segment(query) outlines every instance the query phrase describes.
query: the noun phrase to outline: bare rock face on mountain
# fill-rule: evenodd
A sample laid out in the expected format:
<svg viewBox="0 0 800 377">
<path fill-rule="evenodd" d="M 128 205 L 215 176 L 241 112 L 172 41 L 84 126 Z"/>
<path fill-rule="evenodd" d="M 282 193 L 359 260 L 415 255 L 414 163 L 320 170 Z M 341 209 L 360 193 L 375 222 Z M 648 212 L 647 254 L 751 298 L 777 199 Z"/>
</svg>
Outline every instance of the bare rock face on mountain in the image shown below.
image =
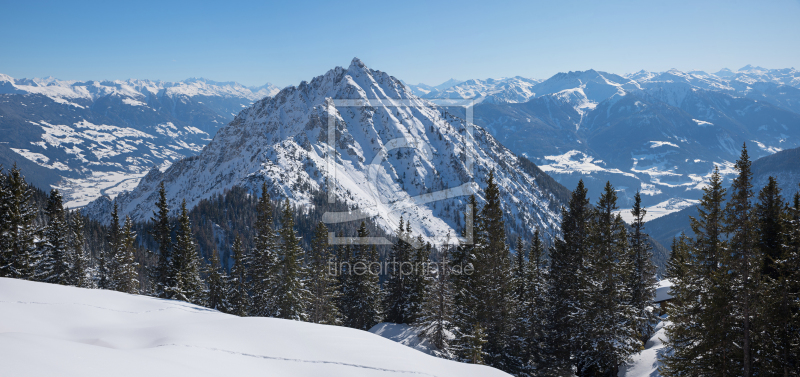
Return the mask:
<svg viewBox="0 0 800 377">
<path fill-rule="evenodd" d="M 357 221 L 364 216 L 374 217 L 388 230 L 395 229 L 401 216 L 411 222 L 413 229 L 431 240 L 458 236 L 464 225 L 463 218 L 469 193 L 474 193 L 482 203 L 482 188 L 492 170 L 501 190 L 508 225 L 514 233 L 527 236 L 536 228 L 553 237 L 558 222 L 559 208 L 565 198 L 564 189 L 530 162 L 516 156 L 481 127 L 470 127 L 465 119 L 450 114 L 448 110 L 416 96 L 398 80 L 384 72 L 368 68 L 357 58 L 347 68 L 337 67 L 311 80 L 282 90 L 274 96 L 257 102 L 237 115 L 231 123 L 222 128 L 199 155 L 176 162 L 164 172 L 154 169 L 130 192 L 117 197 L 121 212 L 139 220 L 147 219 L 153 211 L 159 183 L 164 182 L 171 206 L 176 209 L 183 198 L 191 208 L 200 201 L 234 186 L 256 189 L 266 182 L 273 197 L 288 197 L 294 204 L 309 204 L 312 192 L 322 191 L 358 210 L 350 214 L 329 214 L 330 221 Z M 87 213 L 99 219 L 107 218 L 111 201 L 102 197 L 88 206 Z"/>
</svg>

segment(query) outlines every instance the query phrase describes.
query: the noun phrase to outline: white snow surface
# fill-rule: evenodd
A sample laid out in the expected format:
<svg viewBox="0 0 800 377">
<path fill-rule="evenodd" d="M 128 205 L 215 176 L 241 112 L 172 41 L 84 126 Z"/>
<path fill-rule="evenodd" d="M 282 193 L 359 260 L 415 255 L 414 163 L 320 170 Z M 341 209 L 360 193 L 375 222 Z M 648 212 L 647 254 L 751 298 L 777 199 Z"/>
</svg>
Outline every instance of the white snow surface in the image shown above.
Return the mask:
<svg viewBox="0 0 800 377">
<path fill-rule="evenodd" d="M 492 367 L 460 363 L 434 357 L 368 332 L 341 327 L 321 325 L 273 318 L 238 317 L 182 302 L 102 290 L 93 290 L 6 278 L 0 278 L 0 362 L 3 376 L 28 377 L 49 376 L 70 377 L 112 376 L 121 377 L 160 376 L 282 376 L 431 376 L 435 377 L 510 376 Z"/>
<path fill-rule="evenodd" d="M 384 322 L 372 327 L 368 332 L 381 336 L 385 338 L 412 348 L 424 353 L 431 355 L 435 355 L 439 350 L 425 338 L 420 337 L 420 330 L 407 324 L 400 324 Z"/>
<path fill-rule="evenodd" d="M 656 289 L 656 293 L 655 297 L 653 301 L 655 302 L 659 302 L 673 298 L 673 296 L 669 293 L 673 285 L 671 281 L 667 279 L 662 279 L 664 280 L 659 281 Z"/>
<path fill-rule="evenodd" d="M 121 212 L 139 220 L 148 218 L 153 210 L 159 183 L 165 182 L 168 200 L 176 212 L 183 197 L 190 209 L 201 200 L 235 186 L 243 186 L 254 191 L 266 181 L 273 197 L 287 197 L 295 204 L 310 204 L 311 191 L 327 191 L 326 178 L 332 181 L 334 196 L 376 220 L 387 231 L 395 230 L 402 215 L 426 240 L 435 242 L 459 234 L 468 196 L 474 190 L 480 202 L 489 171 L 494 170 L 510 225 L 522 231 L 538 228 L 548 234 L 556 234 L 558 215 L 551 207 L 553 196 L 539 187 L 532 176 L 522 171 L 515 155 L 500 144 L 485 130 L 475 126 L 473 143 L 469 143 L 465 121 L 414 95 L 396 79 L 383 72 L 367 68 L 360 60 L 354 59 L 348 69 L 339 67 L 298 86 L 287 87 L 275 96 L 263 100 L 244 110 L 229 124 L 221 129 L 199 155 L 176 162 L 163 173 L 153 168 L 136 189 L 116 197 Z M 331 99 L 371 99 L 391 105 L 395 99 L 407 101 L 414 106 L 335 106 Z M 92 217 L 105 219 L 110 212 L 109 200 L 101 198 L 89 205 L 86 212 Z M 328 114 L 335 120 L 334 145 L 328 143 Z M 467 152 L 474 157 L 474 168 L 467 167 Z M 335 148 L 331 168 L 327 165 L 331 147 Z M 408 143 L 409 147 L 397 148 L 391 146 L 396 142 Z"/>
<path fill-rule="evenodd" d="M 646 342 L 644 350 L 638 354 L 633 356 L 631 361 L 619 369 L 618 377 L 660 377 L 658 369 L 661 365 L 659 359 L 668 351 L 663 342 L 667 340 L 665 329 L 671 323 L 665 319 L 657 324 L 655 334 Z"/>
</svg>

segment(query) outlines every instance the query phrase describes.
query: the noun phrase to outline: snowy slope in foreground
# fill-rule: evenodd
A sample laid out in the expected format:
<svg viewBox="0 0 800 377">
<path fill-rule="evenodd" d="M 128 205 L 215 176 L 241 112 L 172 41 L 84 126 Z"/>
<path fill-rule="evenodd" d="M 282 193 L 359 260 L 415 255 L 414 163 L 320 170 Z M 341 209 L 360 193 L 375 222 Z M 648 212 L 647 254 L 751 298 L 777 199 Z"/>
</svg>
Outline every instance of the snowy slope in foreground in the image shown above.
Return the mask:
<svg viewBox="0 0 800 377">
<path fill-rule="evenodd" d="M 620 368 L 619 377 L 657 377 L 661 376 L 658 370 L 661 364 L 659 360 L 668 349 L 665 347 L 664 342 L 667 338 L 665 330 L 665 326 L 669 326 L 669 321 L 664 320 L 656 326 L 656 333 L 645 343 L 645 348 L 641 353 L 634 355 L 630 363 Z"/>
<path fill-rule="evenodd" d="M 483 366 L 464 364 L 436 358 L 368 332 L 271 318 L 242 318 L 180 302 L 99 290 L 91 290 L 4 278 L 0 278 L 0 359 L 4 376 L 250 376 L 509 376 L 498 370 Z"/>
</svg>

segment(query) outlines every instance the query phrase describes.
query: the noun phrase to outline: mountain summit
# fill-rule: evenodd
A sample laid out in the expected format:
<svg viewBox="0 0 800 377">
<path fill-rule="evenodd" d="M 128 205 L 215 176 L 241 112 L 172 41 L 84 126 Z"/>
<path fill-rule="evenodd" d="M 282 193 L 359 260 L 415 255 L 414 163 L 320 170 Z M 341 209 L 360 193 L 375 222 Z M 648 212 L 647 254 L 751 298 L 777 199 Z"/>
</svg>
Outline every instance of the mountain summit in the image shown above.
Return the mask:
<svg viewBox="0 0 800 377">
<path fill-rule="evenodd" d="M 243 186 L 253 190 L 266 182 L 273 197 L 286 197 L 296 204 L 310 204 L 314 192 L 325 192 L 372 217 L 388 230 L 394 230 L 401 216 L 410 221 L 415 231 L 430 239 L 460 234 L 468 195 L 474 191 L 480 203 L 483 188 L 491 170 L 500 188 L 509 226 L 520 235 L 526 235 L 537 227 L 547 234 L 554 234 L 560 205 L 565 198 L 564 189 L 531 163 L 517 157 L 480 127 L 470 127 L 465 119 L 450 114 L 448 110 L 416 96 L 397 79 L 382 71 L 370 69 L 356 57 L 347 68 L 337 67 L 309 81 L 285 88 L 272 97 L 266 98 L 241 111 L 234 120 L 220 130 L 199 156 L 180 160 L 165 171 L 152 170 L 133 191 L 116 197 L 121 212 L 142 221 L 151 215 L 156 198 L 158 185 L 164 181 L 171 207 L 176 209 L 183 198 L 191 208 L 201 200 L 235 186 Z M 106 197 L 89 204 L 88 213 L 101 220 L 109 214 L 110 202 Z"/>
</svg>

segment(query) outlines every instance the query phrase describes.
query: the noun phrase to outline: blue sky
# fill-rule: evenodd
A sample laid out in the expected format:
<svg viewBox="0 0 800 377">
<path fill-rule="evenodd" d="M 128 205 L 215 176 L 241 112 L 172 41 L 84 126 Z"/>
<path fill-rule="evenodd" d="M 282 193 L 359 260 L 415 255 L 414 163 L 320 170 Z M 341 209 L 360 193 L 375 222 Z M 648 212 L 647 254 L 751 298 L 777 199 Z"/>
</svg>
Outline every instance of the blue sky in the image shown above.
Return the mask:
<svg viewBox="0 0 800 377">
<path fill-rule="evenodd" d="M 346 66 L 355 55 L 371 67 L 385 71 L 410 83 L 438 84 L 452 77 L 460 79 L 511 76 L 546 78 L 560 71 L 597 69 L 621 74 L 640 70 L 697 69 L 713 72 L 724 67 L 736 69 L 749 63 L 770 68 L 800 67 L 800 0 L 740 1 L 498 1 L 344 1 L 334 2 L 298 1 L 275 3 L 262 1 L 188 2 L 150 1 L 110 1 L 52 2 L 0 0 L 0 72 L 17 78 L 53 76 L 71 80 L 143 78 L 176 81 L 195 76 L 259 86 L 268 81 L 283 87 L 305 81 L 335 66 Z"/>
</svg>

